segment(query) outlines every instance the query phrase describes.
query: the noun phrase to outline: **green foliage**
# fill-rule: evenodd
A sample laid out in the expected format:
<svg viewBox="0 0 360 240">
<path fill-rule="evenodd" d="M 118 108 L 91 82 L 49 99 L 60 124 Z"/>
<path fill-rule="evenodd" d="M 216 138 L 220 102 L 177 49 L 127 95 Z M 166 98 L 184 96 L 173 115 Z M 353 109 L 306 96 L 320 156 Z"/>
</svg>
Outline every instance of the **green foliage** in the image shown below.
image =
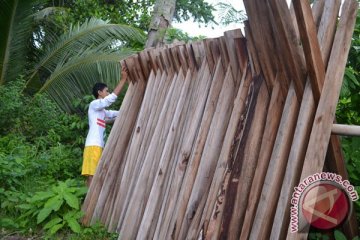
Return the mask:
<svg viewBox="0 0 360 240">
<path fill-rule="evenodd" d="M 70 112 L 74 110 L 72 103 L 77 98 L 91 92 L 91 87 L 97 82 L 101 81 L 106 83 L 112 87 L 116 85 L 120 78 L 121 67 L 120 60 L 135 52 L 125 47 L 125 44 L 132 41 L 143 45 L 145 40 L 144 35 L 137 29 L 125 25 L 115 24 L 110 24 L 106 21 L 92 18 L 81 24 L 76 24 L 70 27 L 69 31 L 59 37 L 55 36 L 52 37 L 52 44 L 47 45 L 39 61 L 31 71 L 26 87 L 28 92 L 46 92 L 58 105 L 63 110 Z"/>
<path fill-rule="evenodd" d="M 347 240 L 346 236 L 340 231 L 339 230 L 335 230 L 334 232 L 334 236 L 335 240 Z"/>
<path fill-rule="evenodd" d="M 329 236 L 326 235 L 320 232 L 310 232 L 308 236 L 308 239 L 311 240 L 328 240 L 330 239 Z"/>
<path fill-rule="evenodd" d="M 63 18 L 65 22 L 84 22 L 90 16 L 105 20 L 109 20 L 113 23 L 121 23 L 137 27 L 147 32 L 150 23 L 152 11 L 156 0 L 144 1 L 146 0 L 136 1 L 125 0 L 115 1 L 103 1 L 89 0 L 85 1 L 77 0 L 72 1 L 66 1 L 64 6 L 69 8 L 68 14 Z M 203 0 L 190 1 L 188 0 L 176 0 L 176 9 L 174 18 L 179 22 L 192 18 L 194 21 L 207 24 L 214 21 L 214 17 L 212 13 L 215 8 Z"/>
<path fill-rule="evenodd" d="M 70 180 L 69 179 L 64 182 L 60 181 L 55 185 L 51 186 L 46 192 L 37 192 L 31 197 L 26 199 L 25 203 L 17 207 L 25 211 L 22 213 L 18 220 L 23 227 L 27 226 L 34 227 L 42 225 L 44 230 L 46 230 L 48 235 L 53 235 L 62 228 L 67 227 L 76 233 L 81 233 L 81 227 L 78 220 L 84 215 L 80 210 L 80 203 L 87 190 L 85 187 L 81 187 L 80 181 Z"/>
<path fill-rule="evenodd" d="M 0 85 L 10 81 L 15 80 L 19 73 L 23 73 L 26 66 L 27 60 L 24 56 L 28 53 L 28 42 L 32 35 L 31 18 L 30 16 L 32 12 L 32 1 L 24 0 L 0 0 L 0 30 L 1 34 L 0 43 Z"/>
<path fill-rule="evenodd" d="M 232 23 L 240 23 L 246 20 L 247 18 L 245 12 L 241 10 L 237 10 L 230 4 L 221 2 L 216 5 L 216 6 L 218 9 L 220 21 L 220 23 L 224 25 L 228 25 Z"/>
<path fill-rule="evenodd" d="M 166 30 L 165 39 L 165 43 L 170 44 L 168 43 L 172 43 L 176 41 L 183 41 L 187 43 L 187 42 L 192 41 L 196 41 L 200 40 L 205 39 L 205 36 L 191 37 L 185 32 L 179 29 L 173 28 L 169 28 Z"/>
<path fill-rule="evenodd" d="M 350 50 L 342 88 L 339 101 L 337 106 L 336 117 L 338 123 L 354 125 L 360 125 L 360 113 L 359 109 L 360 103 L 360 75 L 359 71 L 360 67 L 360 19 L 360 12 L 358 12 L 357 19 L 354 32 Z M 346 166 L 351 184 L 355 186 L 356 190 L 360 193 L 360 142 L 360 138 L 356 137 L 342 137 L 341 140 L 346 162 Z M 360 201 L 354 202 L 357 221 L 360 222 Z"/>
</svg>

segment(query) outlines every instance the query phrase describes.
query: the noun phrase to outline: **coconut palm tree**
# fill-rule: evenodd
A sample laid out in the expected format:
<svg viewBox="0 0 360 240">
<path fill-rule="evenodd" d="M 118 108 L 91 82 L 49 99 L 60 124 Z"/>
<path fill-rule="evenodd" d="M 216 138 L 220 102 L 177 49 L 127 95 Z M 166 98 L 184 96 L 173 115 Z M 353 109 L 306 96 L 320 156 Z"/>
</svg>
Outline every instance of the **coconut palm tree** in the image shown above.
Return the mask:
<svg viewBox="0 0 360 240">
<path fill-rule="evenodd" d="M 80 25 L 71 26 L 68 32 L 59 37 L 53 36 L 54 44 L 45 48 L 44 54 L 39 61 L 30 72 L 26 86 L 27 90 L 35 91 L 40 93 L 45 92 L 63 109 L 67 111 L 72 111 L 72 102 L 75 98 L 91 93 L 91 88 L 95 82 L 101 81 L 106 83 L 111 87 L 116 85 L 120 78 L 120 60 L 134 53 L 134 50 L 125 47 L 127 42 L 138 42 L 143 44 L 145 40 L 144 35 L 137 29 L 125 25 L 115 24 L 110 24 L 106 21 L 92 18 Z"/>
<path fill-rule="evenodd" d="M 0 0 L 1 18 L 1 24 L 0 29 L 5 37 L 0 40 L 0 84 L 15 80 L 18 74 L 25 74 L 27 83 L 24 90 L 33 94 L 40 93 L 47 93 L 64 111 L 73 111 L 72 103 L 74 99 L 90 93 L 92 85 L 98 81 L 103 81 L 111 87 L 116 84 L 120 77 L 120 60 L 131 54 L 135 51 L 126 47 L 128 42 L 135 42 L 144 45 L 145 35 L 138 29 L 124 25 L 116 24 L 110 24 L 109 22 L 93 18 L 86 21 L 82 25 L 78 24 L 69 26 L 69 30 L 60 36 L 48 29 L 42 33 L 47 35 L 48 42 L 44 45 L 32 46 L 42 48 L 42 54 L 36 64 L 32 64 L 27 61 L 29 42 L 33 35 L 31 23 L 40 16 L 45 17 L 49 14 L 32 13 L 33 6 L 24 0 Z M 48 12 L 49 9 L 42 9 Z"/>
</svg>

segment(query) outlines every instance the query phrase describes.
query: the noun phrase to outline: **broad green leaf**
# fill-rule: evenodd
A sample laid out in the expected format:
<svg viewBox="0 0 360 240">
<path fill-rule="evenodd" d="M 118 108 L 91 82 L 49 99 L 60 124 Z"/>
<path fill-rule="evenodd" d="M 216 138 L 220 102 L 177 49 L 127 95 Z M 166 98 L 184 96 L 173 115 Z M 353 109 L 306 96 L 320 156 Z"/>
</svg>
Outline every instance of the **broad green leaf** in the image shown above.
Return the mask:
<svg viewBox="0 0 360 240">
<path fill-rule="evenodd" d="M 34 206 L 30 204 L 21 204 L 16 207 L 22 209 L 26 210 L 30 209 Z"/>
<path fill-rule="evenodd" d="M 76 193 L 77 196 L 81 196 L 85 195 L 88 191 L 88 187 L 81 187 L 80 189 L 79 187 Z"/>
<path fill-rule="evenodd" d="M 69 228 L 70 227 L 72 231 L 76 233 L 80 233 L 81 231 L 81 227 L 80 225 L 75 218 L 70 218 L 66 220 L 68 224 Z"/>
<path fill-rule="evenodd" d="M 54 225 L 52 228 L 51 227 L 49 231 L 51 235 L 55 234 L 56 232 L 64 226 L 64 223 L 60 224 Z"/>
<path fill-rule="evenodd" d="M 42 222 L 49 216 L 52 211 L 52 209 L 50 208 L 43 208 L 39 213 L 37 216 L 37 224 L 41 223 Z"/>
<path fill-rule="evenodd" d="M 61 222 L 62 220 L 61 218 L 57 217 L 53 219 L 48 222 L 44 227 L 44 229 L 48 229 L 53 227 L 55 225 Z"/>
<path fill-rule="evenodd" d="M 67 204 L 71 207 L 75 209 L 79 209 L 79 201 L 77 197 L 73 194 L 68 192 L 64 192 L 64 195 L 63 196 Z"/>
<path fill-rule="evenodd" d="M 33 203 L 31 202 L 41 201 L 49 198 L 55 195 L 54 194 L 53 192 L 38 192 L 31 198 L 30 198 L 29 202 L 30 202 Z"/>
<path fill-rule="evenodd" d="M 51 209 L 55 211 L 58 211 L 62 205 L 64 201 L 62 197 L 58 196 L 55 196 L 51 198 L 45 203 L 44 207 L 47 208 Z"/>
<path fill-rule="evenodd" d="M 335 240 L 347 240 L 346 236 L 340 231 L 339 230 L 335 230 L 334 233 Z"/>
<path fill-rule="evenodd" d="M 79 211 L 73 216 L 77 219 L 79 219 L 85 215 L 85 213 L 84 212 L 80 210 L 81 211 Z"/>
<path fill-rule="evenodd" d="M 0 226 L 4 227 L 8 227 L 17 228 L 19 227 L 17 223 L 15 223 L 15 221 L 13 219 L 9 218 L 0 218 Z"/>
</svg>

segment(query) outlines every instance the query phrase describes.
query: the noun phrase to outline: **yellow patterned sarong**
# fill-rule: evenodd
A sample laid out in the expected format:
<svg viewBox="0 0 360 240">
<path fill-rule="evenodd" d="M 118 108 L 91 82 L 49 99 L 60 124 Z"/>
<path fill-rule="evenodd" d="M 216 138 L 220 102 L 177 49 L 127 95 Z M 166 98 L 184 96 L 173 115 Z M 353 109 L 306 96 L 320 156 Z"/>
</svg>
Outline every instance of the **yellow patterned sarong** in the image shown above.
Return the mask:
<svg viewBox="0 0 360 240">
<path fill-rule="evenodd" d="M 82 173 L 80 174 L 87 176 L 92 176 L 95 174 L 96 168 L 101 157 L 102 152 L 102 148 L 98 146 L 86 146 L 84 150 L 83 157 Z"/>
</svg>

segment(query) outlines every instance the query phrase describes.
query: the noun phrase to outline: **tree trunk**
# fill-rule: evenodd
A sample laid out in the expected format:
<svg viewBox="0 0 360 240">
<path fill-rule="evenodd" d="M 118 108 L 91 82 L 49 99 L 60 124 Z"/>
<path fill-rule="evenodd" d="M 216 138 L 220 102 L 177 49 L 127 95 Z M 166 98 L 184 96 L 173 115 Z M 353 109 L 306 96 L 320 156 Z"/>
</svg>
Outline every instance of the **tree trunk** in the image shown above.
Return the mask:
<svg viewBox="0 0 360 240">
<path fill-rule="evenodd" d="M 148 38 L 146 45 L 146 48 L 153 47 L 154 47 L 158 44 L 159 44 L 163 43 L 163 39 L 165 34 L 165 31 L 171 24 L 175 10 L 176 0 L 156 0 L 153 13 L 152 16 L 151 22 L 149 27 Z"/>
</svg>

